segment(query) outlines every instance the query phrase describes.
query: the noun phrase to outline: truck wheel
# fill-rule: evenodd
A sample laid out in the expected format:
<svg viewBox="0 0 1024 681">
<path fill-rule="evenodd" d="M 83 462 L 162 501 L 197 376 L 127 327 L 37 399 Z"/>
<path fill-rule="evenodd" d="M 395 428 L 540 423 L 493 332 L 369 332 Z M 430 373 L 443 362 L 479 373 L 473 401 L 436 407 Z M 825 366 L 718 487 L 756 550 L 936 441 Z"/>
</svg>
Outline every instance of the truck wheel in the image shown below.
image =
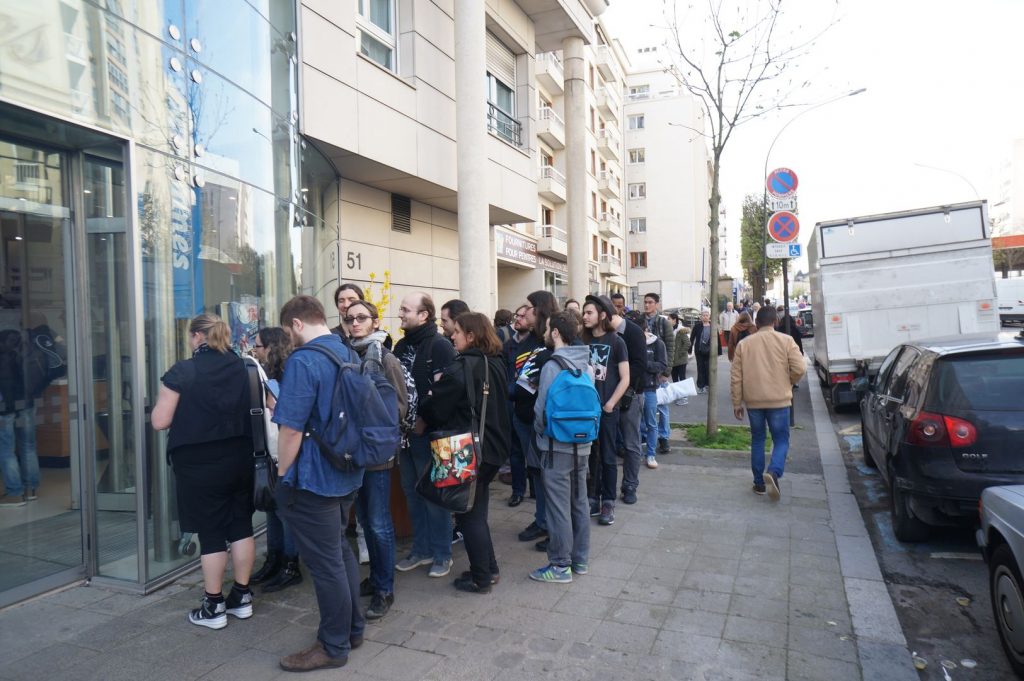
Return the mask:
<svg viewBox="0 0 1024 681">
<path fill-rule="evenodd" d="M 990 581 L 990 591 L 993 613 L 1001 642 L 1007 658 L 1018 677 L 1024 678 L 1024 589 L 1019 568 L 1010 547 L 1002 543 L 993 552 L 989 563 Z"/>
<path fill-rule="evenodd" d="M 869 447 L 865 423 L 862 415 L 861 414 L 862 442 L 863 458 L 866 466 L 870 468 L 877 469 L 878 465 L 871 454 Z"/>
<path fill-rule="evenodd" d="M 891 461 L 888 466 L 889 476 L 890 508 L 893 528 L 895 536 L 902 542 L 914 543 L 924 541 L 928 536 L 930 527 L 914 516 L 910 506 L 910 497 L 896 486 L 895 473 Z"/>
</svg>

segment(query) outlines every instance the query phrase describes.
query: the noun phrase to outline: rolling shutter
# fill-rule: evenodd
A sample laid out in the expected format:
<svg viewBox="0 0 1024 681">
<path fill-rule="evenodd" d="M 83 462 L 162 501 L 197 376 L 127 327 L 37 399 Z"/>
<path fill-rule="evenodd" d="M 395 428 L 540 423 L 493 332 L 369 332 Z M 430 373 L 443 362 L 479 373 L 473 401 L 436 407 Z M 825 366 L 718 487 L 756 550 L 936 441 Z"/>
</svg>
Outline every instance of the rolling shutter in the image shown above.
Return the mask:
<svg viewBox="0 0 1024 681">
<path fill-rule="evenodd" d="M 487 31 L 486 36 L 486 55 L 487 71 L 515 92 L 516 86 L 516 55 L 492 34 Z"/>
</svg>

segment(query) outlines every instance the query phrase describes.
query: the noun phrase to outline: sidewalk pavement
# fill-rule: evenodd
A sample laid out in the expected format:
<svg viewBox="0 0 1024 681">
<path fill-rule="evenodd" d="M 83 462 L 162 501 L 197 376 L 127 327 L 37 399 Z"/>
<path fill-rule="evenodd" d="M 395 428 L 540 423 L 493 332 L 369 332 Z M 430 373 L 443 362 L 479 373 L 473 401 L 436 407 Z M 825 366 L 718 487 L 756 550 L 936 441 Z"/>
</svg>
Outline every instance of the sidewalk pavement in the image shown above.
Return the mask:
<svg viewBox="0 0 1024 681">
<path fill-rule="evenodd" d="M 678 679 L 751 681 L 755 679 L 832 680 L 916 679 L 898 622 L 846 478 L 835 437 L 821 398 L 805 383 L 801 391 L 814 411 L 798 420 L 810 435 L 793 452 L 778 504 L 750 493 L 749 459 L 739 454 L 694 452 L 673 441 L 673 453 L 660 456 L 658 470 L 642 469 L 637 506 L 618 504 L 613 527 L 593 526 L 590 573 L 566 585 L 531 582 L 526 573 L 544 563 L 546 557 L 515 537 L 532 519 L 532 504 L 507 508 L 507 490 L 496 482 L 491 505 L 491 527 L 503 579 L 489 596 L 455 592 L 449 580 L 467 567 L 464 550 L 456 546 L 453 573 L 446 579 L 428 579 L 425 569 L 397 575 L 395 606 L 385 619 L 367 628 L 365 645 L 353 652 L 345 669 L 309 673 L 302 678 L 453 681 Z M 272 596 L 257 595 L 254 617 L 215 632 L 188 624 L 185 614 L 202 596 L 196 572 L 145 598 L 90 586 L 73 587 L 0 612 L 1 679 L 246 679 L 253 680 L 294 678 L 277 667 L 279 657 L 307 646 L 314 640 L 318 619 L 311 581 Z M 718 381 L 727 385 L 728 361 Z"/>
</svg>

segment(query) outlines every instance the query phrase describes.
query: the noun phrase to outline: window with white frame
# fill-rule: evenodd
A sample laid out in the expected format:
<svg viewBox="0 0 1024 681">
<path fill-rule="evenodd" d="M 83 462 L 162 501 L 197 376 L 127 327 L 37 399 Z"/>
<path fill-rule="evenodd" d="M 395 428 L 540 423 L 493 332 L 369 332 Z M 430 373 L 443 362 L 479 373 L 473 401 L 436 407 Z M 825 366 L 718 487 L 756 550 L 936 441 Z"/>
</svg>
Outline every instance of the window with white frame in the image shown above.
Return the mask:
<svg viewBox="0 0 1024 681">
<path fill-rule="evenodd" d="M 488 109 L 488 126 L 490 130 L 505 140 L 517 146 L 521 146 L 521 125 L 517 119 L 515 88 L 517 84 L 516 55 L 494 35 L 487 31 L 486 36 L 486 66 Z"/>
<path fill-rule="evenodd" d="M 357 0 L 357 24 L 360 34 L 360 52 L 372 61 L 393 72 L 397 72 L 397 34 L 395 4 L 396 0 Z"/>
<path fill-rule="evenodd" d="M 634 114 L 628 116 L 628 130 L 639 130 L 645 128 L 645 114 Z"/>
<path fill-rule="evenodd" d="M 629 233 L 646 233 L 647 227 L 646 217 L 639 217 L 635 218 L 630 218 L 629 223 Z"/>
<path fill-rule="evenodd" d="M 629 150 L 628 160 L 629 164 L 645 164 L 645 148 L 635 148 Z"/>
<path fill-rule="evenodd" d="M 630 183 L 628 186 L 628 197 L 633 200 L 646 198 L 646 183 Z"/>
<path fill-rule="evenodd" d="M 628 89 L 628 99 L 634 101 L 648 99 L 650 96 L 650 86 L 645 84 L 644 85 L 630 86 Z"/>
</svg>

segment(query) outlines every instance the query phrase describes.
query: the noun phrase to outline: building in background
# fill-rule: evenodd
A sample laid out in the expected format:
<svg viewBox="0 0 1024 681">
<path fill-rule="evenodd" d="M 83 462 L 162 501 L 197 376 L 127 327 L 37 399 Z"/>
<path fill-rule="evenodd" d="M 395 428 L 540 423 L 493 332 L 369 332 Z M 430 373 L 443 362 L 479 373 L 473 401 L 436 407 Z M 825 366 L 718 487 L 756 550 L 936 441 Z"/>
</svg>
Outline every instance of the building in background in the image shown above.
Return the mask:
<svg viewBox="0 0 1024 681">
<path fill-rule="evenodd" d="M 626 263 L 633 306 L 640 306 L 644 294 L 655 291 L 661 295 L 663 307 L 699 307 L 708 290 L 707 281 L 710 275 L 709 214 L 710 171 L 706 143 L 700 131 L 704 130 L 703 113 L 694 99 L 664 67 L 671 61 L 664 47 L 646 46 L 630 51 L 635 67 L 626 77 L 624 150 L 628 263 Z"/>
</svg>

